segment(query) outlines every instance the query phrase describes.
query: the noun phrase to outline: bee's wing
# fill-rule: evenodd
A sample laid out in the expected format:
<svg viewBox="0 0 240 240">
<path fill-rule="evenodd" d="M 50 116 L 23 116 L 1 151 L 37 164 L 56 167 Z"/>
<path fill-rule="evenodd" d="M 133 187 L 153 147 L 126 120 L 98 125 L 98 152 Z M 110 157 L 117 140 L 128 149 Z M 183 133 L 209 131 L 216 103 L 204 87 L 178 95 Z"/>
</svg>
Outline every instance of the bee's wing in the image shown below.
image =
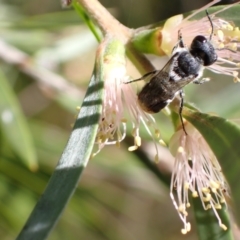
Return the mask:
<svg viewBox="0 0 240 240">
<path fill-rule="evenodd" d="M 162 69 L 158 71 L 158 73 L 159 75 L 161 71 L 162 72 L 169 73 L 169 78 L 170 76 L 170 72 L 172 71 L 174 64 L 174 63 L 177 59 L 179 55 L 178 51 L 176 54 L 175 52 L 174 56 L 173 54 L 169 60 Z"/>
<path fill-rule="evenodd" d="M 159 73 L 159 70 L 155 70 L 151 72 L 149 72 L 145 74 L 141 77 L 137 79 L 136 79 L 126 82 L 127 84 L 130 83 L 139 81 L 143 80 L 148 81 L 150 80 Z"/>
<path fill-rule="evenodd" d="M 170 80 L 171 74 L 175 66 L 176 67 L 178 65 L 177 63 L 180 52 L 177 52 L 173 54 L 169 60 L 161 70 L 154 71 L 146 74 L 141 78 L 144 79 L 145 79 L 145 75 L 147 78 L 148 76 L 152 78 L 156 77 L 161 76 L 163 75 L 165 80 L 167 81 Z"/>
<path fill-rule="evenodd" d="M 179 54 L 174 54 L 166 64 L 161 70 L 156 70 L 149 72 L 145 74 L 141 77 L 128 82 L 129 83 L 131 83 L 137 81 L 143 80 L 147 82 L 152 79 L 156 77 L 157 77 L 157 78 L 163 74 L 168 78 L 170 77 L 169 72 L 170 72 L 172 68 L 173 62 L 176 56 L 174 56 Z"/>
<path fill-rule="evenodd" d="M 168 77 L 170 77 L 170 75 L 168 73 L 171 71 L 173 62 L 177 56 L 179 54 L 177 53 L 175 54 L 174 54 L 166 64 L 161 70 L 156 70 L 149 72 L 145 74 L 141 77 L 140 78 L 129 81 L 126 83 L 130 83 L 143 80 L 147 82 L 152 79 L 156 77 L 158 77 L 162 75 L 163 74 L 168 74 Z"/>
<path fill-rule="evenodd" d="M 178 59 L 180 52 L 175 52 L 177 53 L 173 54 L 169 61 L 166 64 L 156 75 L 157 76 L 158 74 L 158 78 L 164 80 L 166 85 L 171 85 L 172 90 L 176 91 L 176 92 L 180 90 L 189 83 L 194 81 L 198 75 L 199 74 L 190 74 L 188 75 L 184 73 L 183 75 L 179 70 L 178 65 Z"/>
<path fill-rule="evenodd" d="M 175 52 L 170 59 L 161 70 L 157 70 L 150 72 L 147 73 L 140 78 L 131 81 L 127 83 L 129 83 L 137 81 L 144 80 L 147 82 L 154 80 L 152 79 L 157 80 L 163 82 L 164 85 L 169 85 L 166 87 L 170 87 L 170 84 L 172 89 L 172 90 L 177 91 L 181 89 L 186 85 L 194 80 L 197 77 L 194 75 L 180 76 L 178 70 L 177 72 L 178 66 L 178 59 L 180 52 Z"/>
</svg>

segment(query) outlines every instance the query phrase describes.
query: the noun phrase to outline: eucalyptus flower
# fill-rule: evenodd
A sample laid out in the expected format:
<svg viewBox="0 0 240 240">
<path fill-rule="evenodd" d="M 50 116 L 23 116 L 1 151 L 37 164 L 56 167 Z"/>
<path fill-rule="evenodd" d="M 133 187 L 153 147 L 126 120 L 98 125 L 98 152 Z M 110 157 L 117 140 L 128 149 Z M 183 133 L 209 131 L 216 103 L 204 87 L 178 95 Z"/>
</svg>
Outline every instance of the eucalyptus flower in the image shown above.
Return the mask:
<svg viewBox="0 0 240 240">
<path fill-rule="evenodd" d="M 124 46 L 119 41 L 118 45 L 118 49 L 117 53 L 111 53 L 110 55 L 107 49 L 104 57 L 104 61 L 102 66 L 104 85 L 104 97 L 102 106 L 102 111 L 95 143 L 98 145 L 98 150 L 93 155 L 97 153 L 106 145 L 115 145 L 119 146 L 126 136 L 127 130 L 127 124 L 129 121 L 134 141 L 133 146 L 129 147 L 129 151 L 135 151 L 141 144 L 141 139 L 139 131 L 141 123 L 145 128 L 153 139 L 157 150 L 156 139 L 160 137 L 160 133 L 156 126 L 155 121 L 153 116 L 144 112 L 138 104 L 136 94 L 131 84 L 126 84 L 130 79 L 126 74 L 126 63 Z M 156 154 L 156 158 L 158 158 L 158 154 Z"/>
<path fill-rule="evenodd" d="M 177 209 L 179 215 L 184 224 L 184 228 L 182 229 L 182 233 L 185 234 L 191 229 L 191 224 L 187 221 L 188 209 L 190 207 L 189 198 L 189 193 L 193 198 L 200 197 L 204 210 L 212 209 L 218 221 L 219 225 L 222 229 L 226 230 L 227 228 L 222 222 L 217 210 L 226 205 L 224 194 L 227 194 L 228 187 L 224 177 L 221 171 L 221 168 L 216 157 L 200 133 L 189 123 L 185 127 L 189 135 L 186 135 L 182 129 L 176 132 L 172 137 L 170 141 L 170 150 L 173 156 L 175 156 L 175 161 L 172 174 L 170 196 L 176 209 Z M 177 199 L 175 199 L 175 193 Z"/>
</svg>

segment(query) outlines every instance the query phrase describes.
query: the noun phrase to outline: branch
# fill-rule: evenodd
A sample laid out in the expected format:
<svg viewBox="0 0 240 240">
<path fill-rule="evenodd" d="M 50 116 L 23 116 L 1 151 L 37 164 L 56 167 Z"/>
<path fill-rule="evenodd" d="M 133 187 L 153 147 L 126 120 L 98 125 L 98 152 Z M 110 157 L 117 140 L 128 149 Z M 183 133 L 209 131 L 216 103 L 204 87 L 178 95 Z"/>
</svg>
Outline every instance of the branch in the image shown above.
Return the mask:
<svg viewBox="0 0 240 240">
<path fill-rule="evenodd" d="M 100 4 L 99 1 L 95 0 L 78 0 L 78 1 L 84 9 L 87 14 L 93 19 L 101 30 L 103 34 L 104 35 L 111 34 L 120 39 L 124 42 L 127 42 L 128 40 L 131 36 L 133 31 L 122 24 L 117 20 L 107 11 L 105 7 Z"/>
<path fill-rule="evenodd" d="M 42 85 L 46 86 L 58 93 L 62 93 L 64 92 L 71 96 L 72 96 L 77 99 L 81 98 L 83 95 L 76 87 L 68 82 L 62 77 L 46 69 L 41 67 L 34 64 L 34 61 L 30 56 L 0 39 L 0 58 L 4 60 L 6 62 L 13 65 L 16 65 L 19 69 L 21 71 L 35 79 Z"/>
</svg>

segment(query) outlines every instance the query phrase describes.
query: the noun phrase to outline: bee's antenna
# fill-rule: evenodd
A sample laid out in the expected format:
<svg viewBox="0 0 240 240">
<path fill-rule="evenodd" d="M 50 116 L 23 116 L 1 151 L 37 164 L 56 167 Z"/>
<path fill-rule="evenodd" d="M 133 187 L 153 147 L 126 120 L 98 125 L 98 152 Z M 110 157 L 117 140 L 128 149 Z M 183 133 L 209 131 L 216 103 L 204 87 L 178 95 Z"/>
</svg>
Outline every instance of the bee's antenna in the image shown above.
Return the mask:
<svg viewBox="0 0 240 240">
<path fill-rule="evenodd" d="M 182 48 L 184 48 L 184 45 L 182 36 L 181 29 L 178 30 L 178 34 L 179 46 Z"/>
<path fill-rule="evenodd" d="M 206 14 L 211 25 L 212 31 L 211 29 L 211 33 L 209 39 L 210 41 L 212 39 L 213 31 L 214 33 L 214 28 L 212 20 L 209 15 L 207 8 L 206 10 Z"/>
</svg>

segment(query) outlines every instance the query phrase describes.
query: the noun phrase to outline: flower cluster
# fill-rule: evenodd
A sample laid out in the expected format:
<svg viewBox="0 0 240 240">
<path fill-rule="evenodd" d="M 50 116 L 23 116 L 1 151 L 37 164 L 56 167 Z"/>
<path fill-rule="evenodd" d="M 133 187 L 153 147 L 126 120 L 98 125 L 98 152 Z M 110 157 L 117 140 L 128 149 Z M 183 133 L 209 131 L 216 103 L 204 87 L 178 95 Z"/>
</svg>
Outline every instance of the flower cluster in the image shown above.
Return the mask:
<svg viewBox="0 0 240 240">
<path fill-rule="evenodd" d="M 111 63 L 105 63 L 111 66 L 105 67 L 104 86 L 105 90 L 103 104 L 103 108 L 96 139 L 96 143 L 98 146 L 98 151 L 94 155 L 98 153 L 105 145 L 109 145 L 113 144 L 119 146 L 121 141 L 125 138 L 127 129 L 127 120 L 126 115 L 130 115 L 131 122 L 132 126 L 132 135 L 134 138 L 134 146 L 129 147 L 129 151 L 133 151 L 137 149 L 141 144 L 141 138 L 139 132 L 140 124 L 142 123 L 149 134 L 153 138 L 156 148 L 156 162 L 158 158 L 158 151 L 156 143 L 156 139 L 160 139 L 160 133 L 156 126 L 155 121 L 152 115 L 145 113 L 137 103 L 137 97 L 135 92 L 133 89 L 131 84 L 125 84 L 130 80 L 126 75 L 126 69 L 125 62 L 113 62 Z M 128 111 L 128 113 L 124 112 L 124 101 Z"/>
<path fill-rule="evenodd" d="M 217 209 L 221 209 L 223 204 L 225 206 L 225 199 L 224 195 L 227 191 L 227 184 L 221 171 L 221 168 L 215 156 L 202 136 L 189 122 L 185 127 L 188 133 L 187 137 L 182 129 L 177 131 L 170 140 L 170 150 L 175 158 L 175 162 L 172 175 L 170 195 L 174 205 L 177 210 L 180 217 L 184 224 L 184 228 L 182 229 L 182 233 L 185 234 L 191 229 L 191 225 L 187 220 L 188 211 L 186 209 L 190 207 L 189 198 L 189 194 L 190 192 L 193 198 L 200 197 L 204 210 L 212 209 L 217 217 L 220 227 L 225 230 L 228 228 L 222 223 L 218 214 Z M 178 199 L 175 201 L 174 193 L 175 191 Z"/>
</svg>

